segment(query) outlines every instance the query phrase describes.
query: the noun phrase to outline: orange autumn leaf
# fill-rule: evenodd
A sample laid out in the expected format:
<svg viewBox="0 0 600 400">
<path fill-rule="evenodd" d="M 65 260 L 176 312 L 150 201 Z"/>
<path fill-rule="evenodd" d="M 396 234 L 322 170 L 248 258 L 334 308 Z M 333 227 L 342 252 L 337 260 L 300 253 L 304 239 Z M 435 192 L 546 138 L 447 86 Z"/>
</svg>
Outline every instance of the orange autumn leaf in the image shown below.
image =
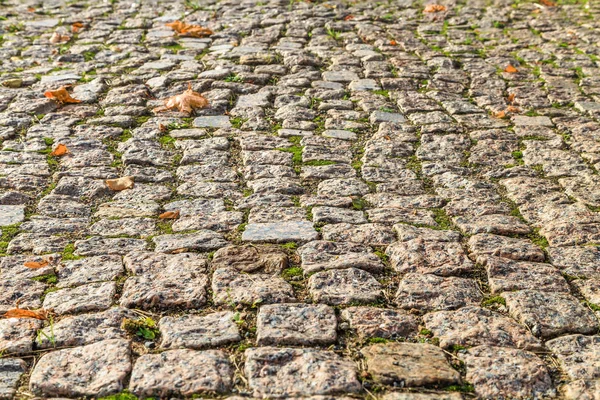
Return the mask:
<svg viewBox="0 0 600 400">
<path fill-rule="evenodd" d="M 134 178 L 131 176 L 125 176 L 127 177 L 123 177 L 114 179 L 109 179 L 105 181 L 105 184 L 112 190 L 117 191 L 121 191 L 126 189 L 130 189 L 134 187 Z"/>
<path fill-rule="evenodd" d="M 45 91 L 44 96 L 48 98 L 56 101 L 60 103 L 79 103 L 82 101 L 72 98 L 70 95 L 67 91 L 65 87 L 63 86 L 56 90 L 50 91 Z"/>
<path fill-rule="evenodd" d="M 492 116 L 493 115 L 496 118 L 501 119 L 505 117 L 506 115 L 505 111 L 500 111 L 498 112 L 493 112 Z"/>
<path fill-rule="evenodd" d="M 342 19 L 344 19 L 344 21 L 348 21 L 354 19 L 354 16 L 352 15 L 348 15 Z"/>
<path fill-rule="evenodd" d="M 80 22 L 76 22 L 71 25 L 71 31 L 74 33 L 78 33 L 84 26 L 84 24 Z"/>
<path fill-rule="evenodd" d="M 65 35 L 61 34 L 58 32 L 54 32 L 50 39 L 49 38 L 50 43 L 55 44 L 64 43 L 68 42 L 71 38 L 69 35 Z"/>
<path fill-rule="evenodd" d="M 508 106 L 505 111 L 513 113 L 519 113 L 521 108 L 513 106 Z"/>
<path fill-rule="evenodd" d="M 397 44 L 398 43 L 394 40 L 392 40 L 388 43 L 392 46 L 396 46 Z"/>
<path fill-rule="evenodd" d="M 173 22 L 165 24 L 170 27 L 177 32 L 177 34 L 181 36 L 198 37 L 203 37 L 211 35 L 213 33 L 210 29 L 197 25 L 188 24 L 184 22 L 178 20 Z"/>
<path fill-rule="evenodd" d="M 542 0 L 538 1 L 543 5 L 549 7 L 555 7 L 556 5 L 556 3 L 555 3 L 550 0 Z"/>
<path fill-rule="evenodd" d="M 167 131 L 168 131 L 168 130 L 167 126 L 161 123 L 159 123 L 158 127 L 159 131 L 163 133 Z"/>
<path fill-rule="evenodd" d="M 68 153 L 69 153 L 69 151 L 66 145 L 62 144 L 58 144 L 54 150 L 52 151 L 50 155 L 53 156 L 62 156 Z"/>
<path fill-rule="evenodd" d="M 445 6 L 437 4 L 428 4 L 424 9 L 423 13 L 430 13 L 441 12 L 446 11 L 447 8 Z"/>
<path fill-rule="evenodd" d="M 48 311 L 44 309 L 34 310 L 29 310 L 16 308 L 7 311 L 4 315 L 5 318 L 32 318 L 42 320 L 48 320 Z"/>
<path fill-rule="evenodd" d="M 165 106 L 155 108 L 153 111 L 156 112 L 171 110 L 177 108 L 182 112 L 190 114 L 195 109 L 205 108 L 209 105 L 208 100 L 199 93 L 192 90 L 191 83 L 188 83 L 188 89 L 182 94 L 173 96 L 165 100 Z"/>
<path fill-rule="evenodd" d="M 518 69 L 513 66 L 509 64 L 504 70 L 504 72 L 509 73 L 517 73 L 519 72 Z"/>
<path fill-rule="evenodd" d="M 180 213 L 179 209 L 175 211 L 168 211 L 161 214 L 160 214 L 158 218 L 161 219 L 176 219 L 179 217 Z"/>
<path fill-rule="evenodd" d="M 510 103 L 513 103 L 515 99 L 515 95 L 516 94 L 512 93 L 507 97 L 507 101 Z"/>
<path fill-rule="evenodd" d="M 45 260 L 43 260 L 38 262 L 36 261 L 32 261 L 26 262 L 25 261 L 24 266 L 31 269 L 39 269 L 49 265 L 49 262 Z"/>
<path fill-rule="evenodd" d="M 35 8 L 33 7 L 28 7 L 27 10 L 29 12 L 35 12 Z"/>
</svg>

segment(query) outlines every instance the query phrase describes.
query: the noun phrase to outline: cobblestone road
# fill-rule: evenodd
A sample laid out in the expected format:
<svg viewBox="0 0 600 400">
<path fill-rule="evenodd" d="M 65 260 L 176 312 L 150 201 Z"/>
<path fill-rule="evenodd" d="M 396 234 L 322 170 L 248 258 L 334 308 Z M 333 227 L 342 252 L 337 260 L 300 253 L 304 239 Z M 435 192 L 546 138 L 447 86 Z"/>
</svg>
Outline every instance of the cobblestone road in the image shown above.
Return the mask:
<svg viewBox="0 0 600 400">
<path fill-rule="evenodd" d="M 531 398 L 600 399 L 600 339 L 597 335 L 600 289 L 600 1 L 459 0 L 430 4 L 409 0 L 339 2 L 305 1 L 0 0 L 0 313 L 0 398 L 107 397 L 111 399 L 207 397 L 212 398 L 441 400 Z M 164 110 L 165 100 L 189 89 L 205 96 L 210 106 L 193 111 Z M 166 26 L 176 20 L 208 28 L 213 33 L 194 27 Z"/>
</svg>

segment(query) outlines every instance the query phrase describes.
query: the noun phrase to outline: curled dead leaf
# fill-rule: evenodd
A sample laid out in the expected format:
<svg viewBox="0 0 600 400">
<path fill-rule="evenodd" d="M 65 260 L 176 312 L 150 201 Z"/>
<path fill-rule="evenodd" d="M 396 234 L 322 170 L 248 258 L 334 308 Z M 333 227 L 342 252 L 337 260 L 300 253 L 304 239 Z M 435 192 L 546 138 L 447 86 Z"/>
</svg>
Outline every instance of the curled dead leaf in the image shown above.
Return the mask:
<svg viewBox="0 0 600 400">
<path fill-rule="evenodd" d="M 184 22 L 178 20 L 173 22 L 165 24 L 170 27 L 177 32 L 177 34 L 181 36 L 198 37 L 203 37 L 211 35 L 213 33 L 210 29 L 197 25 L 188 24 Z"/>
<path fill-rule="evenodd" d="M 188 113 L 189 114 L 195 109 L 199 109 L 207 107 L 209 104 L 207 99 L 199 93 L 192 90 L 191 83 L 188 83 L 188 89 L 183 93 L 179 95 L 173 96 L 165 100 L 165 106 L 155 108 L 153 112 L 159 112 L 178 108 L 180 112 Z"/>
<path fill-rule="evenodd" d="M 348 15 L 343 18 L 345 20 L 343 21 L 348 21 L 354 19 L 354 16 L 352 15 Z"/>
<path fill-rule="evenodd" d="M 120 191 L 133 188 L 134 186 L 134 178 L 131 176 L 125 176 L 127 177 L 123 177 L 114 179 L 109 179 L 105 181 L 105 183 L 109 189 L 116 191 Z"/>
<path fill-rule="evenodd" d="M 180 213 L 179 209 L 174 211 L 168 211 L 161 214 L 160 214 L 158 218 L 161 219 L 176 219 L 179 217 Z"/>
<path fill-rule="evenodd" d="M 71 31 L 74 33 L 78 33 L 84 26 L 84 24 L 80 22 L 76 22 L 71 25 Z"/>
<path fill-rule="evenodd" d="M 505 111 L 507 112 L 514 113 L 519 113 L 521 111 L 519 107 L 513 106 L 508 106 Z"/>
<path fill-rule="evenodd" d="M 392 40 L 388 43 L 392 46 L 397 46 L 397 42 L 394 40 Z"/>
<path fill-rule="evenodd" d="M 167 126 L 161 123 L 159 123 L 158 127 L 160 132 L 164 133 L 164 132 L 168 131 L 168 130 Z"/>
<path fill-rule="evenodd" d="M 513 93 L 511 93 L 507 98 L 508 103 L 513 103 L 515 99 L 515 94 Z"/>
<path fill-rule="evenodd" d="M 62 156 L 70 152 L 69 151 L 67 147 L 67 146 L 61 143 L 59 143 L 56 147 L 51 153 L 50 155 L 53 156 Z"/>
<path fill-rule="evenodd" d="M 61 34 L 58 32 L 54 32 L 50 39 L 49 38 L 50 43 L 55 44 L 64 43 L 68 42 L 71 38 L 69 35 L 65 35 Z"/>
<path fill-rule="evenodd" d="M 547 7 L 555 7 L 556 5 L 557 4 L 550 0 L 539 0 L 540 4 L 541 4 Z"/>
<path fill-rule="evenodd" d="M 39 269 L 49 265 L 49 262 L 47 260 L 43 260 L 41 261 L 29 261 L 24 263 L 24 266 L 31 269 Z"/>
<path fill-rule="evenodd" d="M 426 5 L 423 12 L 426 13 L 433 13 L 446 11 L 447 9 L 445 6 L 437 4 L 429 4 L 427 5 Z"/>
<path fill-rule="evenodd" d="M 4 315 L 5 318 L 32 318 L 42 320 L 47 320 L 49 314 L 48 310 L 43 309 L 35 310 L 29 310 L 16 308 L 7 311 Z"/>
<path fill-rule="evenodd" d="M 508 64 L 504 70 L 504 72 L 509 73 L 517 73 L 519 72 L 518 69 L 513 66 L 509 64 L 509 66 Z"/>
<path fill-rule="evenodd" d="M 496 118 L 500 119 L 505 118 L 506 114 L 505 111 L 500 111 L 496 112 L 493 112 L 492 115 Z"/>
<path fill-rule="evenodd" d="M 44 96 L 48 98 L 56 101 L 60 103 L 79 103 L 82 101 L 72 98 L 64 86 L 56 90 L 50 91 L 45 91 Z"/>
</svg>

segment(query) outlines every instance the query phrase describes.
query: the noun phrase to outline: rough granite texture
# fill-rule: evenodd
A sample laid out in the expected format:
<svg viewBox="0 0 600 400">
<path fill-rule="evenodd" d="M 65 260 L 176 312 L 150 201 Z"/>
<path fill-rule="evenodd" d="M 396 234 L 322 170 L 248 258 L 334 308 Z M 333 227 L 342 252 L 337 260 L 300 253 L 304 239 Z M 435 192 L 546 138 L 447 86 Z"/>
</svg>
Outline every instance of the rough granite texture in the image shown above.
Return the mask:
<svg viewBox="0 0 600 400">
<path fill-rule="evenodd" d="M 100 398 L 125 392 L 143 398 L 303 399 L 324 400 L 377 397 L 386 400 L 435 400 L 533 398 L 599 399 L 600 215 L 600 3 L 596 0 L 396 0 L 392 1 L 308 0 L 231 1 L 215 0 L 0 0 L 0 312 L 28 318 L 0 318 L 0 398 Z"/>
</svg>

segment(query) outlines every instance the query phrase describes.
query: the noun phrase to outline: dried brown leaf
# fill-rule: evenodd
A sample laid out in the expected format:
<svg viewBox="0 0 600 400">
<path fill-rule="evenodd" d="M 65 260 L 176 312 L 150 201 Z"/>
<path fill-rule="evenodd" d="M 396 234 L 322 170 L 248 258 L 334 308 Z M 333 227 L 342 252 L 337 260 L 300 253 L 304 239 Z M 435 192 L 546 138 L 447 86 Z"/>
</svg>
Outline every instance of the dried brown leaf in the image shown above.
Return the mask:
<svg viewBox="0 0 600 400">
<path fill-rule="evenodd" d="M 48 311 L 44 309 L 34 310 L 29 310 L 16 308 L 7 311 L 4 315 L 5 318 L 32 318 L 42 320 L 48 320 Z"/>
<path fill-rule="evenodd" d="M 515 99 L 515 94 L 513 93 L 511 93 L 507 98 L 508 103 L 513 103 Z"/>
<path fill-rule="evenodd" d="M 509 64 L 509 66 L 508 64 L 504 70 L 504 72 L 509 73 L 517 73 L 519 72 L 518 69 L 513 66 Z"/>
<path fill-rule="evenodd" d="M 446 11 L 447 9 L 445 6 L 437 4 L 429 4 L 427 5 L 426 5 L 423 12 L 426 13 L 433 13 Z"/>
<path fill-rule="evenodd" d="M 50 43 L 55 44 L 64 43 L 68 42 L 71 38 L 69 35 L 65 35 L 61 34 L 58 32 L 54 32 L 50 39 L 49 38 Z"/>
<path fill-rule="evenodd" d="M 210 35 L 213 33 L 210 29 L 197 25 L 188 24 L 184 22 L 178 20 L 171 23 L 167 23 L 166 26 L 170 27 L 177 32 L 177 34 L 181 36 L 198 37 L 205 37 Z"/>
<path fill-rule="evenodd" d="M 493 112 L 492 116 L 493 115 L 496 118 L 501 119 L 505 117 L 506 115 L 505 111 L 499 111 L 497 112 Z"/>
<path fill-rule="evenodd" d="M 157 112 L 178 108 L 180 112 L 182 112 L 189 114 L 195 109 L 199 109 L 207 107 L 209 105 L 208 100 L 199 93 L 194 91 L 191 87 L 191 83 L 189 83 L 188 88 L 185 92 L 179 95 L 173 96 L 165 100 L 165 106 L 156 108 L 152 111 Z"/>
<path fill-rule="evenodd" d="M 24 266 L 31 269 L 39 269 L 49 265 L 49 262 L 47 260 L 44 260 L 40 261 L 32 261 L 26 262 L 25 261 Z"/>
<path fill-rule="evenodd" d="M 84 24 L 80 22 L 76 22 L 71 25 L 71 31 L 74 33 L 78 33 L 84 26 Z"/>
<path fill-rule="evenodd" d="M 133 188 L 134 186 L 134 178 L 131 176 L 127 176 L 119 178 L 106 180 L 105 183 L 110 189 L 116 191 L 120 191 Z"/>
<path fill-rule="evenodd" d="M 62 156 L 70 152 L 69 151 L 67 147 L 67 146 L 61 143 L 59 143 L 56 147 L 51 153 L 50 155 L 53 156 Z"/>
<path fill-rule="evenodd" d="M 179 218 L 180 212 L 179 210 L 174 210 L 176 211 L 168 211 L 161 214 L 160 214 L 158 218 L 161 219 L 175 219 Z"/>
<path fill-rule="evenodd" d="M 65 87 L 63 86 L 56 90 L 50 91 L 45 91 L 44 96 L 60 103 L 79 103 L 82 101 L 72 98 L 70 95 L 67 91 Z"/>
</svg>

